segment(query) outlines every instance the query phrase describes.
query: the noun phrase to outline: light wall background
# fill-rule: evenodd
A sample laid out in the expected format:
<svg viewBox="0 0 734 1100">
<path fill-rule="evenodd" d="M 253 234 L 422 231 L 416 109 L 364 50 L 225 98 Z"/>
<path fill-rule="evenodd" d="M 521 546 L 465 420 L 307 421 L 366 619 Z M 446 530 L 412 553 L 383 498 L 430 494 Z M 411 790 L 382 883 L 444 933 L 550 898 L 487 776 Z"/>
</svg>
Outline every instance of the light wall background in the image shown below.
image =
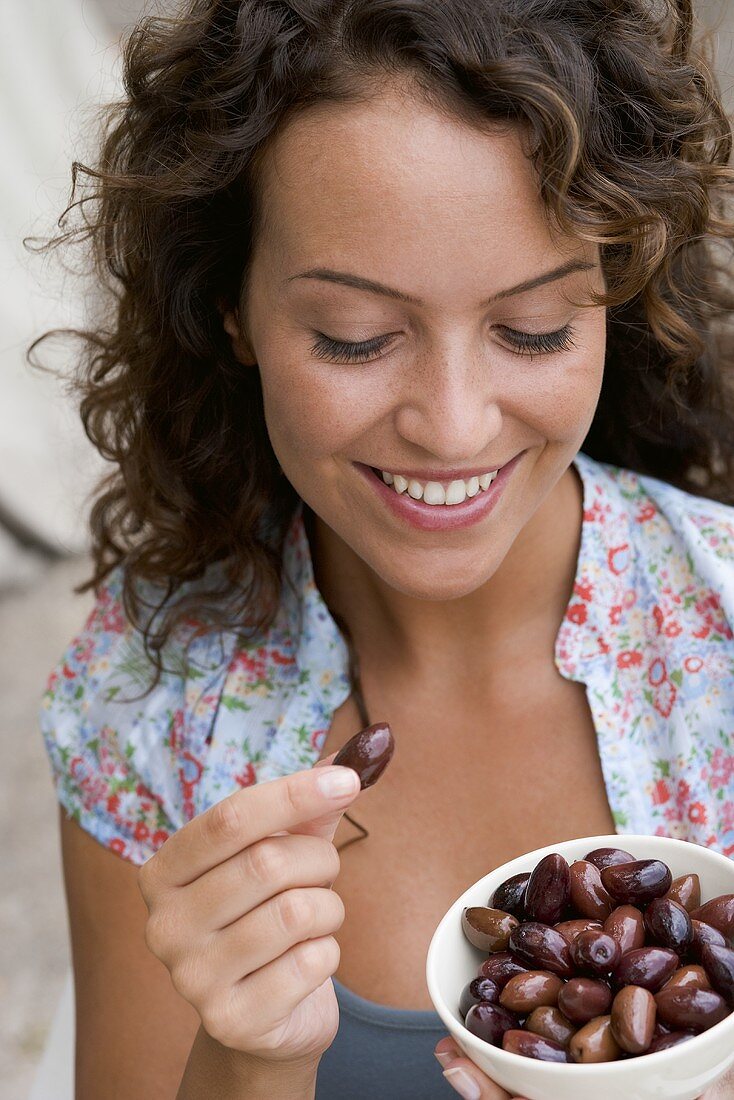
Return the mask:
<svg viewBox="0 0 734 1100">
<path fill-rule="evenodd" d="M 66 916 L 58 843 L 57 808 L 36 715 L 46 676 L 87 615 L 93 598 L 72 591 L 88 574 L 86 519 L 89 492 L 105 467 L 82 432 L 73 403 L 53 376 L 34 374 L 23 361 L 29 341 L 49 327 L 82 323 L 88 303 L 73 278 L 23 251 L 22 237 L 47 235 L 67 202 L 72 159 L 84 160 L 94 141 L 94 109 L 120 92 L 118 41 L 142 11 L 174 10 L 172 0 L 0 0 L 0 403 L 0 750 L 4 764 L 0 778 L 0 835 L 4 873 L 0 905 L 0 1100 L 22 1100 L 27 1096 L 69 964 Z M 716 29 L 717 66 L 730 112 L 734 111 L 734 0 L 705 0 L 698 8 L 702 22 Z M 47 359 L 62 367 L 70 352 L 57 349 Z"/>
</svg>

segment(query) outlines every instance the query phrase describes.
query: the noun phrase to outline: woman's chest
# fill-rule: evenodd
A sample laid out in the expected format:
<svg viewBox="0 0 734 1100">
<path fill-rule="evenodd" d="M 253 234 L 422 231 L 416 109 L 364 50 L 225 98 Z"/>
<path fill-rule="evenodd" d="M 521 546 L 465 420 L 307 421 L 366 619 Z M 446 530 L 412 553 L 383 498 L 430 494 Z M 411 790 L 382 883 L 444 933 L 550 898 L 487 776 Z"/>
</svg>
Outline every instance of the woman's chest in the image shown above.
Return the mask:
<svg viewBox="0 0 734 1100">
<path fill-rule="evenodd" d="M 378 784 L 358 797 L 351 816 L 370 832 L 368 837 L 344 848 L 336 888 L 345 903 L 346 919 L 337 936 L 343 953 L 337 977 L 351 990 L 369 999 L 404 1008 L 430 1008 L 424 980 L 425 955 L 435 926 L 452 901 L 470 884 L 496 866 L 528 850 L 576 836 L 612 833 L 614 828 L 601 770 L 594 728 L 584 686 L 563 680 L 553 668 L 541 667 L 521 681 L 505 677 L 501 694 L 488 695 L 480 686 L 469 686 L 453 697 L 417 685 L 409 693 L 396 686 L 363 684 L 370 720 L 389 720 L 396 739 L 395 757 Z M 362 724 L 352 697 L 336 712 L 323 751 L 324 757 L 341 746 Z M 334 838 L 338 848 L 360 833 L 343 819 Z"/>
</svg>

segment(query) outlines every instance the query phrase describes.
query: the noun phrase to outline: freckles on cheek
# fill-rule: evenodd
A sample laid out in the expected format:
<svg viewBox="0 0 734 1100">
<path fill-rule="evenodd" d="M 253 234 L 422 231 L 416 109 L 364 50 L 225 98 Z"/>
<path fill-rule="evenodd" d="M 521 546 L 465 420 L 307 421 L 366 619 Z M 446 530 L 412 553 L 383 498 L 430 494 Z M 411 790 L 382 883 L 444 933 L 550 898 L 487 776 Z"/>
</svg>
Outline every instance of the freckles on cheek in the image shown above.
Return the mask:
<svg viewBox="0 0 734 1100">
<path fill-rule="evenodd" d="M 570 442 L 590 423 L 599 398 L 602 376 L 602 368 L 585 360 L 570 364 L 559 372 L 558 367 L 541 370 L 529 377 L 527 386 L 523 386 L 521 397 L 522 406 L 515 410 L 519 417 L 549 439 Z"/>
<path fill-rule="evenodd" d="M 264 387 L 265 413 L 273 434 L 292 452 L 301 451 L 313 454 L 325 454 L 337 452 L 359 436 L 374 418 L 375 402 L 335 375 L 325 379 L 315 379 L 305 369 L 283 374 L 269 386 Z"/>
</svg>

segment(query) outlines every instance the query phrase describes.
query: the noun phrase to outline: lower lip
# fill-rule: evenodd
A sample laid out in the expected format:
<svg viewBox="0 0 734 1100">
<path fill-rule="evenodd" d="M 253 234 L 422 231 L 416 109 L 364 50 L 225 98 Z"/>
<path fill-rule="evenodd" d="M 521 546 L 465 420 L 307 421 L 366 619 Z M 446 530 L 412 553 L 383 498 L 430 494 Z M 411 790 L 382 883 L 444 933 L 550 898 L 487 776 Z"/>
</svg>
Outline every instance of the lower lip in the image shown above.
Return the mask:
<svg viewBox="0 0 734 1100">
<path fill-rule="evenodd" d="M 463 503 L 454 505 L 427 505 L 422 501 L 414 499 L 406 492 L 399 494 L 368 466 L 361 463 L 354 464 L 374 488 L 394 514 L 414 527 L 424 530 L 444 530 L 468 527 L 479 522 L 492 511 L 503 493 L 506 484 L 524 452 L 522 452 L 501 468 L 488 490 L 481 490 L 472 498 L 467 498 Z"/>
</svg>

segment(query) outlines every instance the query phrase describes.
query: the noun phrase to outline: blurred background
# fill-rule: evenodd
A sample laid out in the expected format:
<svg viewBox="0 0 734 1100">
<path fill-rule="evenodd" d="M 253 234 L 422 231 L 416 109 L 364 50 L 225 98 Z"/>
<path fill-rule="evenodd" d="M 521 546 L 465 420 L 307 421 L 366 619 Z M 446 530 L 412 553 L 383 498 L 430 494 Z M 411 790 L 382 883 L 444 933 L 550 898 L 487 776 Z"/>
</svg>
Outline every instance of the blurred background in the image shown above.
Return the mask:
<svg viewBox="0 0 734 1100">
<path fill-rule="evenodd" d="M 73 588 L 90 575 L 86 526 L 90 495 L 105 466 L 85 437 L 72 399 L 56 376 L 31 370 L 24 359 L 29 342 L 49 328 L 83 324 L 93 287 L 84 287 L 55 260 L 27 252 L 22 238 L 50 236 L 69 198 L 71 161 L 93 162 L 98 106 L 121 95 L 120 40 L 143 14 L 173 13 L 176 0 L 0 0 L 0 475 L 0 751 L 5 762 L 0 780 L 0 835 L 7 870 L 0 911 L 0 1100 L 55 1100 L 48 1085 L 39 1086 L 38 1071 L 70 965 L 58 836 L 58 812 L 36 713 L 47 675 L 91 609 L 92 594 L 74 595 Z M 700 22 L 713 31 L 717 66 L 729 111 L 734 113 L 734 0 L 698 0 Z M 56 342 L 39 350 L 43 362 L 60 369 L 71 367 L 75 344 Z"/>
</svg>

